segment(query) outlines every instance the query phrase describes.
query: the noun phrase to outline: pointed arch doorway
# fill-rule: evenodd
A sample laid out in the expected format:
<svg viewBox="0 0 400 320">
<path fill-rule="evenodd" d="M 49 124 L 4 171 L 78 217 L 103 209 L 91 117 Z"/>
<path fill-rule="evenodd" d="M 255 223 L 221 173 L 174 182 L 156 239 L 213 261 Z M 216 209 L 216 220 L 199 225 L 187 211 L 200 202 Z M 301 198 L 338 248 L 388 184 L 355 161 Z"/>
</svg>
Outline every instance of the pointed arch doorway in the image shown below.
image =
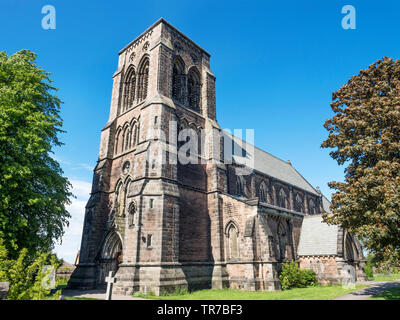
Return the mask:
<svg viewBox="0 0 400 320">
<path fill-rule="evenodd" d="M 100 263 L 100 269 L 98 275 L 98 284 L 103 285 L 105 284 L 105 279 L 108 275 L 111 270 L 114 274 L 118 271 L 119 265 L 123 259 L 123 246 L 121 237 L 118 233 L 114 231 L 109 234 L 106 238 L 101 252 Z"/>
</svg>

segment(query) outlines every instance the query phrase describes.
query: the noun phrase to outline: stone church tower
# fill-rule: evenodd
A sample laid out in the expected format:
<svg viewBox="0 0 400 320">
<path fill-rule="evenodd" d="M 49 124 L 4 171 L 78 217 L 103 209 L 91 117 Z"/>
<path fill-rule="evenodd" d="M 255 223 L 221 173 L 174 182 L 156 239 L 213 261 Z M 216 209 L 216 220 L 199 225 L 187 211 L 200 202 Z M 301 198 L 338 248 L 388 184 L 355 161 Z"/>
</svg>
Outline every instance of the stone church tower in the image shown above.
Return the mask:
<svg viewBox="0 0 400 320">
<path fill-rule="evenodd" d="M 99 157 L 94 173 L 91 195 L 86 207 L 79 263 L 69 282 L 69 287 L 87 289 L 103 286 L 109 271 L 114 271 L 117 281 L 113 291 L 118 294 L 131 294 L 137 291 L 159 293 L 163 290 L 172 290 L 177 286 L 192 289 L 234 287 L 250 290 L 279 289 L 278 271 L 281 262 L 296 258 L 302 222 L 305 215 L 323 213 L 324 205 L 320 192 L 312 187 L 289 163 L 248 145 L 221 131 L 216 119 L 215 78 L 210 69 L 210 54 L 161 18 L 119 53 L 118 69 L 113 76 L 113 86 L 109 120 L 102 130 Z M 251 175 L 237 175 L 238 164 L 233 161 L 227 164 L 218 161 L 226 157 L 226 152 L 220 152 L 221 137 L 224 145 L 240 144 L 247 155 L 255 159 Z M 184 164 L 177 160 L 182 142 L 178 136 L 184 128 L 198 134 L 198 151 L 190 155 L 197 163 Z"/>
<path fill-rule="evenodd" d="M 102 284 L 109 270 L 117 271 L 116 291 L 126 290 L 128 294 L 138 290 L 159 292 L 160 288 L 180 285 L 187 286 L 186 278 L 191 271 L 190 265 L 186 270 L 182 270 L 182 260 L 210 262 L 210 240 L 207 228 L 210 222 L 208 207 L 219 203 L 213 194 L 218 186 L 207 185 L 206 175 L 215 174 L 215 166 L 204 164 L 183 166 L 171 164 L 170 158 L 176 157 L 177 148 L 176 141 L 169 141 L 170 122 L 189 126 L 197 132 L 218 127 L 216 122 L 214 76 L 210 70 L 210 55 L 161 18 L 131 43 L 119 52 L 119 66 L 113 77 L 113 89 L 109 120 L 102 130 L 98 163 L 95 169 L 91 197 L 87 204 L 80 255 L 80 263 L 70 282 L 70 286 L 92 288 Z M 192 225 L 200 225 L 205 228 L 200 234 L 192 235 Z M 197 237 L 196 243 L 181 244 L 179 239 Z M 179 232 L 184 224 L 188 228 L 188 232 Z M 205 271 L 208 275 L 211 268 L 207 266 Z M 196 208 L 196 212 L 191 211 L 192 206 Z M 180 185 L 188 185 L 183 190 Z"/>
</svg>

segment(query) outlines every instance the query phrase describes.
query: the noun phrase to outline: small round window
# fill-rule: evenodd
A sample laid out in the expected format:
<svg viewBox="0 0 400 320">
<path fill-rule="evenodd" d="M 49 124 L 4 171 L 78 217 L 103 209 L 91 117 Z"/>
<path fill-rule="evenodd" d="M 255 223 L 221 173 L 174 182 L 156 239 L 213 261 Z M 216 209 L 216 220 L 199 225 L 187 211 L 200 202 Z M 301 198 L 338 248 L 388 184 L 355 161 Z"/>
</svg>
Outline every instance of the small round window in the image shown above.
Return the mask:
<svg viewBox="0 0 400 320">
<path fill-rule="evenodd" d="M 127 161 L 123 164 L 122 171 L 122 173 L 126 175 L 127 174 L 129 173 L 130 169 L 130 163 L 131 162 Z"/>
</svg>

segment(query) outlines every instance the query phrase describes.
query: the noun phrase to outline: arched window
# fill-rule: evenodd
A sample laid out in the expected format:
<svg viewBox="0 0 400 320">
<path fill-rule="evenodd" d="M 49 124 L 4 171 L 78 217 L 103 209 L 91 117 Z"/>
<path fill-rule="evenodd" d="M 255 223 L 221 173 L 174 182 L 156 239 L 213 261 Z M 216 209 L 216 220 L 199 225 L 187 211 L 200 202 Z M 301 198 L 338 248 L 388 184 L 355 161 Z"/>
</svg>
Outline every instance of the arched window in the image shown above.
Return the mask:
<svg viewBox="0 0 400 320">
<path fill-rule="evenodd" d="M 286 255 L 287 234 L 284 224 L 285 223 L 280 222 L 278 226 L 278 239 L 279 245 L 280 259 L 283 260 L 285 259 Z"/>
<path fill-rule="evenodd" d="M 278 198 L 279 202 L 279 206 L 283 208 L 286 208 L 287 206 L 287 197 L 285 192 L 283 188 L 281 188 L 279 192 L 279 196 Z"/>
<path fill-rule="evenodd" d="M 173 68 L 173 76 L 172 95 L 173 99 L 174 99 L 180 103 L 184 104 L 185 88 L 185 76 L 184 71 L 185 69 L 183 61 L 178 57 L 175 61 Z"/>
<path fill-rule="evenodd" d="M 135 97 L 136 77 L 136 75 L 133 67 L 130 67 L 126 75 L 124 83 L 124 94 L 123 107 L 123 111 L 130 109 L 133 105 Z"/>
<path fill-rule="evenodd" d="M 205 138 L 202 126 L 197 128 L 198 142 L 198 155 L 200 156 L 204 155 L 202 154 L 204 150 L 203 146 L 203 142 L 205 139 Z"/>
<path fill-rule="evenodd" d="M 232 223 L 231 222 L 227 229 L 228 245 L 228 259 L 235 259 L 239 258 L 239 254 L 238 237 L 238 230 L 234 224 Z"/>
<path fill-rule="evenodd" d="M 314 200 L 312 199 L 310 199 L 309 202 L 309 214 L 314 214 L 316 213 L 316 209 Z"/>
<path fill-rule="evenodd" d="M 179 127 L 179 131 L 186 129 L 189 127 L 188 121 L 184 118 L 182 118 L 181 120 L 180 118 Z"/>
<path fill-rule="evenodd" d="M 236 194 L 239 196 L 245 196 L 245 189 L 244 191 L 245 185 L 244 178 L 241 176 L 237 176 L 236 181 Z"/>
<path fill-rule="evenodd" d="M 125 150 L 128 150 L 131 146 L 130 144 L 131 140 L 130 142 L 131 131 L 129 128 L 127 131 L 127 135 L 125 143 Z"/>
<path fill-rule="evenodd" d="M 125 212 L 125 189 L 123 183 L 120 183 L 117 188 L 115 196 L 116 200 L 115 201 L 115 213 L 119 216 L 124 216 Z"/>
<path fill-rule="evenodd" d="M 263 181 L 260 185 L 259 198 L 261 202 L 265 202 L 266 204 L 267 200 L 267 188 L 264 182 Z"/>
<path fill-rule="evenodd" d="M 132 129 L 131 146 L 131 147 L 135 146 L 138 142 L 139 130 L 138 124 L 135 122 L 133 125 Z"/>
<path fill-rule="evenodd" d="M 124 151 L 129 149 L 130 135 L 130 130 L 129 125 L 126 125 L 124 129 L 122 137 L 123 139 L 122 146 L 122 150 L 120 151 Z"/>
<path fill-rule="evenodd" d="M 191 68 L 188 74 L 188 101 L 189 107 L 195 110 L 199 110 L 200 108 L 200 75 L 196 68 Z"/>
<path fill-rule="evenodd" d="M 302 199 L 298 193 L 296 196 L 295 203 L 295 207 L 297 212 L 304 212 L 303 200 Z"/>
<path fill-rule="evenodd" d="M 139 72 L 138 79 L 138 102 L 140 102 L 146 99 L 148 91 L 148 87 L 149 69 L 149 59 L 145 58 L 142 62 L 138 72 Z"/>
<path fill-rule="evenodd" d="M 117 153 L 120 152 L 119 145 L 121 138 L 121 131 L 120 127 L 117 131 L 115 142 L 115 154 L 119 154 Z"/>
</svg>

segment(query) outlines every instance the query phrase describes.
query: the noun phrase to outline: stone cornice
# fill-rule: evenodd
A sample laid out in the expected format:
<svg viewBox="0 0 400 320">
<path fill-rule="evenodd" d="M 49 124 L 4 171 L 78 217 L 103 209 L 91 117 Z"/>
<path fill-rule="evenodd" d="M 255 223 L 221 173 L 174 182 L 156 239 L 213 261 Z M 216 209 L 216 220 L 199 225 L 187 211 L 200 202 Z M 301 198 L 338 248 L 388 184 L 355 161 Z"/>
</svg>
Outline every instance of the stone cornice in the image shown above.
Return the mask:
<svg viewBox="0 0 400 320">
<path fill-rule="evenodd" d="M 153 24 L 137 37 L 122 49 L 119 52 L 120 55 L 126 51 L 130 51 L 137 47 L 140 44 L 150 37 L 153 32 L 153 29 L 161 23 L 162 23 L 176 33 L 188 43 L 189 43 L 204 53 L 209 57 L 211 56 L 208 52 L 198 45 L 184 34 L 169 23 L 168 23 L 165 19 L 161 18 Z"/>
</svg>

